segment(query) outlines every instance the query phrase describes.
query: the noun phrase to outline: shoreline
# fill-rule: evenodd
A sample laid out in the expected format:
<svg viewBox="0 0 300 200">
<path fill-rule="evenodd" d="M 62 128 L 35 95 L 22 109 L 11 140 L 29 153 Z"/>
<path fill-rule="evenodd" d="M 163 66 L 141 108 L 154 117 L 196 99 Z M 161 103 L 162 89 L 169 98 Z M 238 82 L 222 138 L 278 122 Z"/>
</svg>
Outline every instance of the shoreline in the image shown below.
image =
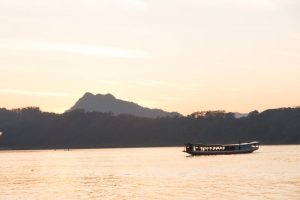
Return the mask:
<svg viewBox="0 0 300 200">
<path fill-rule="evenodd" d="M 9 148 L 3 147 L 5 148 L 0 148 L 0 152 L 3 151 L 32 151 L 47 150 L 51 150 L 55 151 L 57 150 L 61 151 L 61 150 L 65 151 L 80 150 L 99 149 L 130 149 L 149 148 L 160 148 L 179 147 L 184 147 L 184 145 L 181 146 L 177 145 L 169 145 L 165 146 L 115 146 L 97 147 L 82 147 L 64 148 L 63 147 L 57 148 L 42 148 L 44 147 L 38 148 Z M 295 144 L 288 143 L 290 144 L 260 144 L 260 146 L 296 146 L 300 145 L 299 143 L 293 143 Z"/>
</svg>

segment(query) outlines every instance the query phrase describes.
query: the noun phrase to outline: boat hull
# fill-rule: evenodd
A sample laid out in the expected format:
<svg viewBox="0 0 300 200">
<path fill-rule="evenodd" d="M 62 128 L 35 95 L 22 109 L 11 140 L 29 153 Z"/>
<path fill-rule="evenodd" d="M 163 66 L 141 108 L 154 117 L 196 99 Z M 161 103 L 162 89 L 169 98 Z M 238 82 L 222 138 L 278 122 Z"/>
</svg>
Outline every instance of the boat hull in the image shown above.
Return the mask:
<svg viewBox="0 0 300 200">
<path fill-rule="evenodd" d="M 256 150 L 258 149 L 249 149 L 247 150 L 240 150 L 224 151 L 190 151 L 192 152 L 183 151 L 191 155 L 218 155 L 235 154 L 240 154 L 251 153 Z"/>
</svg>

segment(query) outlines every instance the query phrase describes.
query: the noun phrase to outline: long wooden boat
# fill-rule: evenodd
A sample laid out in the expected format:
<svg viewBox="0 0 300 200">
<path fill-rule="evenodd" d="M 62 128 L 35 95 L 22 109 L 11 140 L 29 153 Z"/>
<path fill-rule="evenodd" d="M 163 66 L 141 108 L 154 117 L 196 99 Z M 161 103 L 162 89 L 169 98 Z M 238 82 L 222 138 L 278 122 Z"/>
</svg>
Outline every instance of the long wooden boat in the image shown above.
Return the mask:
<svg viewBox="0 0 300 200">
<path fill-rule="evenodd" d="M 235 144 L 201 144 L 197 143 L 195 144 L 189 143 L 185 144 L 184 151 L 185 152 L 192 155 L 211 155 L 230 154 L 250 153 L 254 151 L 259 149 L 259 143 L 258 141 L 255 141 L 251 142 Z"/>
</svg>

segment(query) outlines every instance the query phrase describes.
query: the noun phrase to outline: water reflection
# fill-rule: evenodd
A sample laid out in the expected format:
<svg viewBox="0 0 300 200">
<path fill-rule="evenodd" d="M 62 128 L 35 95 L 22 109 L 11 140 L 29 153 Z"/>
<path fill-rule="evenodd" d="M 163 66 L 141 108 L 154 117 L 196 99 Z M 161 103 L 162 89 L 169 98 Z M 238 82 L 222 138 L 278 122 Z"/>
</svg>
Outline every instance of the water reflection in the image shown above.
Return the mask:
<svg viewBox="0 0 300 200">
<path fill-rule="evenodd" d="M 66 151 L 61 150 L 51 151 L 0 151 L 1 164 L 0 173 L 0 199 L 112 199 L 196 199 L 207 198 L 212 199 L 219 198 L 233 199 L 237 197 L 247 199 L 251 198 L 258 199 L 297 199 L 300 195 L 300 174 L 299 170 L 300 162 L 300 146 L 263 146 L 259 151 L 251 154 L 211 156 L 188 156 L 181 152 L 181 148 L 150 148 L 122 149 L 122 156 L 119 149 L 78 150 Z"/>
</svg>

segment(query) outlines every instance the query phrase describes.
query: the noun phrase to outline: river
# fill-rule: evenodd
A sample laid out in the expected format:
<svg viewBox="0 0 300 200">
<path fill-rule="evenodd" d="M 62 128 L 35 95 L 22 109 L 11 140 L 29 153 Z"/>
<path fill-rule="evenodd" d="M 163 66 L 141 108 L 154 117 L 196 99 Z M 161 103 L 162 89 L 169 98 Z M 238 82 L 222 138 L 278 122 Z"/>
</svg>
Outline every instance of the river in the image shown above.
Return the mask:
<svg viewBox="0 0 300 200">
<path fill-rule="evenodd" d="M 0 151 L 0 200 L 7 200 L 48 200 L 101 199 L 181 199 L 187 200 L 192 199 L 294 199 L 300 199 L 300 145 L 284 145 L 280 146 L 261 146 L 259 150 L 250 154 L 206 156 L 196 156 L 192 157 L 182 152 L 183 148 L 179 147 L 153 148 L 131 148 L 99 149 L 55 150 L 15 151 Z"/>
</svg>

